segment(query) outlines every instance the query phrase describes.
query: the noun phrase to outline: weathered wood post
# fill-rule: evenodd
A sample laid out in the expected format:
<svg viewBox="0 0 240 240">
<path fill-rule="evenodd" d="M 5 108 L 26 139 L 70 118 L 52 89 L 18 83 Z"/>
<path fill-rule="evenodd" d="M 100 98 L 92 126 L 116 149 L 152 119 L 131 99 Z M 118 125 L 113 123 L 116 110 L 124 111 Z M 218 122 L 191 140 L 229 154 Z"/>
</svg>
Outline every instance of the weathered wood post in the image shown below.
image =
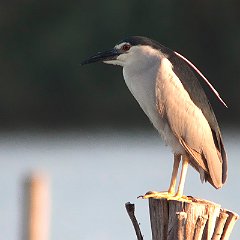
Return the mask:
<svg viewBox="0 0 240 240">
<path fill-rule="evenodd" d="M 29 193 L 28 219 L 28 233 L 27 240 L 49 240 L 49 232 L 50 210 L 50 206 L 49 179 L 45 174 L 38 173 L 31 176 L 28 181 Z"/>
<path fill-rule="evenodd" d="M 206 200 L 191 198 L 191 201 L 184 201 L 161 199 L 157 199 L 149 198 L 149 208 L 152 236 L 152 240 L 228 240 L 234 225 L 239 217 L 237 214 L 222 208 L 220 205 Z M 128 208 L 127 210 L 130 216 L 129 210 Z M 127 203 L 126 208 L 129 203 Z"/>
</svg>

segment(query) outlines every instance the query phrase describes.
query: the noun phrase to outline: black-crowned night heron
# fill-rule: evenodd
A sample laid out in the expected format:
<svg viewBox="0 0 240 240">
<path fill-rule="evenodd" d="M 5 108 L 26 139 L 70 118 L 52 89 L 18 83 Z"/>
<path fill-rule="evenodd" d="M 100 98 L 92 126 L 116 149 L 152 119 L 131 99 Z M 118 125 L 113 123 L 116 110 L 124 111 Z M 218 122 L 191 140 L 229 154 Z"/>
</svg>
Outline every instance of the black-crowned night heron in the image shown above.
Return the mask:
<svg viewBox="0 0 240 240">
<path fill-rule="evenodd" d="M 143 197 L 164 197 L 174 199 L 178 199 L 182 197 L 188 164 L 194 167 L 200 174 L 201 181 L 207 181 L 217 189 L 222 187 L 226 180 L 227 176 L 227 159 L 220 130 L 215 115 L 202 87 L 199 82 L 198 78 L 205 81 L 223 104 L 225 104 L 217 92 L 199 70 L 189 61 L 181 55 L 146 37 L 133 36 L 125 39 L 118 43 L 113 49 L 98 53 L 82 62 L 82 64 L 86 64 L 101 61 L 108 64 L 119 65 L 123 67 L 123 76 L 129 89 L 139 104 L 154 126 L 158 131 L 167 145 L 171 147 L 174 154 L 174 162 L 170 186 L 167 192 L 149 192 Z M 180 161 L 182 158 L 182 168 L 177 192 L 175 193 L 176 180 Z"/>
</svg>

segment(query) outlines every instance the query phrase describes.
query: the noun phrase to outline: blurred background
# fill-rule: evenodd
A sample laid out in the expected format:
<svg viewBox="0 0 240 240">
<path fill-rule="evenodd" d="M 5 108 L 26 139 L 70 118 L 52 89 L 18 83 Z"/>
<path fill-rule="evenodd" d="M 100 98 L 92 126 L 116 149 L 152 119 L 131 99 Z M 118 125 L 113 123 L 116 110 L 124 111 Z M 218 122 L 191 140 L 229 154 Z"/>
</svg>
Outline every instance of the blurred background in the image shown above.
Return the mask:
<svg viewBox="0 0 240 240">
<path fill-rule="evenodd" d="M 213 94 L 206 89 L 222 129 L 229 158 L 229 181 L 222 190 L 217 191 L 206 184 L 202 185 L 197 174 L 190 169 L 186 184 L 185 193 L 218 202 L 224 207 L 240 212 L 240 208 L 237 201 L 239 188 L 239 133 L 240 109 L 239 105 L 240 73 L 239 57 L 240 53 L 240 5 L 238 1 L 174 1 L 106 1 L 49 1 L 13 0 L 0 2 L 0 180 L 0 227 L 3 231 L 1 235 L 10 240 L 20 239 L 22 235 L 22 224 L 24 193 L 22 187 L 25 177 L 32 171 L 44 171 L 50 176 L 52 193 L 51 228 L 51 239 L 131 239 L 135 237 L 124 208 L 124 203 L 131 200 L 137 202 L 141 224 L 147 240 L 150 236 L 146 202 L 135 198 L 151 189 L 156 190 L 168 189 L 172 165 L 170 149 L 166 148 L 126 87 L 122 75 L 122 68 L 98 64 L 80 67 L 81 61 L 98 51 L 110 48 L 123 38 L 130 35 L 140 35 L 152 38 L 187 57 L 200 69 L 218 91 L 229 108 L 222 106 Z M 231 239 L 237 239 L 237 225 Z M 189 182 L 197 182 L 194 186 Z"/>
</svg>

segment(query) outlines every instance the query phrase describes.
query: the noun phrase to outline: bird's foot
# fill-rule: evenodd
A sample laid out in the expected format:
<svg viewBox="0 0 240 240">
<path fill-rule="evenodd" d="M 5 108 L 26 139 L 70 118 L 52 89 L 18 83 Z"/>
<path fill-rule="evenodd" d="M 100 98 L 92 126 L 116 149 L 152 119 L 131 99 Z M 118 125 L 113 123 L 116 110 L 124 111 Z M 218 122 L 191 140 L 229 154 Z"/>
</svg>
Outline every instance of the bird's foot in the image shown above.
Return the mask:
<svg viewBox="0 0 240 240">
<path fill-rule="evenodd" d="M 152 191 L 148 191 L 146 194 L 138 197 L 139 198 L 145 199 L 152 198 L 158 199 L 163 198 L 168 199 L 169 197 L 173 197 L 174 195 L 173 193 L 166 191 L 160 192 Z"/>
<path fill-rule="evenodd" d="M 163 198 L 169 200 L 176 200 L 186 202 L 192 202 L 192 197 L 185 196 L 183 195 L 175 194 L 171 192 L 162 192 L 151 191 L 147 192 L 145 195 L 137 197 L 139 198 L 146 199 L 150 198 L 161 199 Z"/>
<path fill-rule="evenodd" d="M 176 195 L 178 194 L 171 196 L 170 196 L 166 199 L 169 200 L 175 200 L 185 202 L 192 202 L 192 198 L 187 196 L 181 195 Z"/>
</svg>

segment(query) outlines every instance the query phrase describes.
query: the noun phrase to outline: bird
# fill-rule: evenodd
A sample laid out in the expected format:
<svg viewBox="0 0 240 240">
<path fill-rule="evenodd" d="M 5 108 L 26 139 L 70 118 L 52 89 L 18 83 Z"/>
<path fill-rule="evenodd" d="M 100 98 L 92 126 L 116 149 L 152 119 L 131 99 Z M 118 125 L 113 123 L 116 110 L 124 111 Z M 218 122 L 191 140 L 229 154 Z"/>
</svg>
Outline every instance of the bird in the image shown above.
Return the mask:
<svg viewBox="0 0 240 240">
<path fill-rule="evenodd" d="M 102 62 L 107 64 L 118 65 L 123 68 L 123 77 L 128 88 L 142 109 L 161 136 L 166 145 L 169 145 L 174 156 L 173 167 L 170 184 L 168 190 L 160 192 L 154 191 L 149 191 L 142 198 L 159 198 L 176 199 L 187 198 L 183 194 L 184 187 L 188 166 L 191 165 L 200 175 L 201 182 L 209 182 L 213 187 L 217 189 L 221 188 L 226 181 L 227 177 L 227 157 L 223 142 L 222 134 L 212 107 L 203 89 L 200 81 L 205 82 L 223 105 L 227 106 L 218 93 L 208 80 L 195 65 L 182 55 L 149 38 L 140 36 L 130 36 L 122 40 L 109 50 L 99 52 L 83 61 L 81 65 L 97 62 Z M 182 163 L 179 181 L 177 188 L 176 187 L 179 166 L 181 161 Z"/>
</svg>

